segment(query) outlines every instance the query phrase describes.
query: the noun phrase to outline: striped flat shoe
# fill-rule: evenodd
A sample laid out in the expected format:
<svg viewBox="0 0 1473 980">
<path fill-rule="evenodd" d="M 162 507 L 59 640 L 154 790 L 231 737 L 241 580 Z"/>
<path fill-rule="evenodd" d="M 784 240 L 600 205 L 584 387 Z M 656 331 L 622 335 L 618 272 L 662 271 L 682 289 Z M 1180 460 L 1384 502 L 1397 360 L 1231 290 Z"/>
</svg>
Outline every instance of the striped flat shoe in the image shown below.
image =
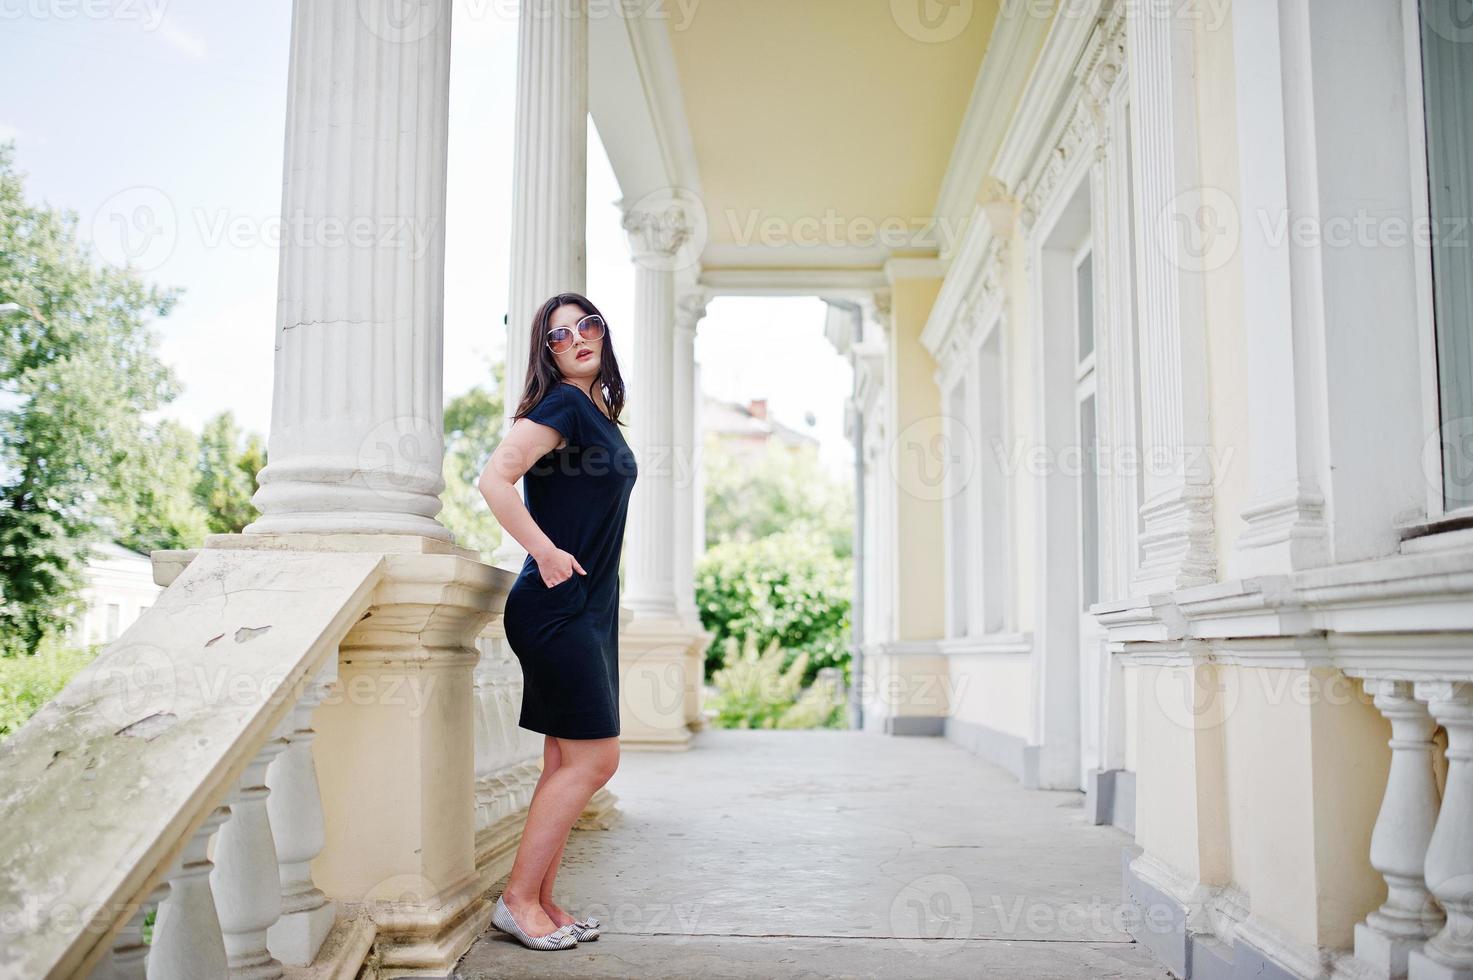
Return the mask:
<svg viewBox="0 0 1473 980">
<path fill-rule="evenodd" d="M 596 918 L 591 916 L 585 919 L 577 920 L 570 924 L 573 930 L 573 934 L 578 941 L 594 941 L 600 936 L 600 921 Z"/>
<path fill-rule="evenodd" d="M 577 945 L 578 940 L 573 931 L 573 924 L 563 926 L 544 936 L 529 936 L 519 925 L 506 905 L 503 897 L 499 897 L 491 921 L 495 927 L 510 934 L 528 948 L 538 950 L 552 950 L 572 948 Z"/>
</svg>

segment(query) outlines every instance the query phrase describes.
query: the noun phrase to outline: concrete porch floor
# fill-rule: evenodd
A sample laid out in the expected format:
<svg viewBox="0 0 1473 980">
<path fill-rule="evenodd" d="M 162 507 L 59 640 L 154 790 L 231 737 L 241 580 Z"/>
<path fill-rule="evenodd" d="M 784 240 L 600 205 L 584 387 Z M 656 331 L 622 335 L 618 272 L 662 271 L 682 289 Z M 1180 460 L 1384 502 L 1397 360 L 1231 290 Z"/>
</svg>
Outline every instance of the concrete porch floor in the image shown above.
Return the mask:
<svg viewBox="0 0 1473 980">
<path fill-rule="evenodd" d="M 1166 978 L 1170 975 L 1122 929 L 1121 852 L 1131 839 L 1117 829 L 1086 824 L 1081 793 L 1023 790 L 1011 776 L 944 739 L 829 732 L 719 731 L 700 732 L 690 752 L 671 754 L 625 752 L 611 786 L 622 814 L 608 831 L 575 831 L 566 850 L 557 893 L 564 908 L 603 920 L 602 938 L 564 951 L 531 951 L 494 929 L 478 940 L 452 975 L 463 980 L 548 977 L 643 978 L 853 977 Z"/>
</svg>

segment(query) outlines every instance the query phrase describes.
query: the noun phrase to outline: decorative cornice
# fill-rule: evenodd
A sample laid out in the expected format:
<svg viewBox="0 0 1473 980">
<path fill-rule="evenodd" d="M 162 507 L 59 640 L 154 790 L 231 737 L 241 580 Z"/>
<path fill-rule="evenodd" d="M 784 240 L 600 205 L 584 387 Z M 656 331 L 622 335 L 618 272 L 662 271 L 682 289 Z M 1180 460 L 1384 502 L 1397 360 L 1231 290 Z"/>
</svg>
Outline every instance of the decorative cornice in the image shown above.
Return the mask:
<svg viewBox="0 0 1473 980">
<path fill-rule="evenodd" d="M 1015 224 L 1028 231 L 1040 211 L 1048 207 L 1064 176 L 1080 164 L 1080 155 L 1099 148 L 1107 135 L 1107 107 L 1124 87 L 1125 57 L 1125 3 L 1093 0 L 1077 10 L 1061 11 L 1050 31 L 1024 103 L 1013 117 L 995 171 L 987 180 L 920 340 L 940 364 L 949 364 L 954 357 L 980 343 L 1000 315 L 1005 298 L 1001 279 L 1009 243 Z M 1020 178 L 1027 161 L 1033 161 L 1026 180 Z M 1008 192 L 1016 184 L 1017 196 Z"/>
<path fill-rule="evenodd" d="M 888 283 L 893 287 L 897 281 L 912 279 L 940 279 L 945 275 L 944 264 L 934 256 L 893 256 L 885 261 L 883 268 Z"/>
<path fill-rule="evenodd" d="M 1376 559 L 1291 574 L 1228 581 L 1144 597 L 1097 604 L 1090 610 L 1105 629 L 1111 648 L 1136 660 L 1151 658 L 1181 659 L 1183 644 L 1200 644 L 1214 661 L 1285 667 L 1333 666 L 1357 676 L 1473 678 L 1473 547 L 1454 551 Z"/>
<path fill-rule="evenodd" d="M 1022 5 L 1003 4 L 998 13 L 941 186 L 935 210 L 937 216 L 956 222 L 966 219 L 970 227 L 974 215 L 968 213 L 977 199 L 978 175 L 987 172 L 1014 118 L 1008 113 L 998 111 L 998 107 L 1017 104 L 1035 56 L 1049 32 L 1049 21 Z"/>
<path fill-rule="evenodd" d="M 1077 82 L 1073 72 L 1097 23 L 1102 0 L 1070 0 L 1054 17 L 1032 74 L 1010 122 L 1007 133 L 991 167 L 991 175 L 1007 188 L 1018 186 L 1045 143 L 1046 136 L 1064 107 L 1069 88 Z"/>
<path fill-rule="evenodd" d="M 1021 221 L 1028 228 L 1054 203 L 1052 199 L 1067 175 L 1075 172 L 1075 168 L 1098 157 L 1110 137 L 1109 112 L 1112 101 L 1123 91 L 1126 66 L 1125 3 L 1108 0 L 1100 6 L 1100 20 L 1086 37 L 1062 97 L 1060 109 L 1052 126 L 1043 131 L 1049 134 L 1033 151 L 1027 179 L 1020 182 L 1018 196 L 1022 201 Z"/>
<path fill-rule="evenodd" d="M 709 266 L 702 269 L 698 284 L 712 297 L 723 295 L 778 296 L 815 294 L 863 301 L 874 292 L 889 287 L 882 268 L 829 269 L 768 267 Z"/>
</svg>

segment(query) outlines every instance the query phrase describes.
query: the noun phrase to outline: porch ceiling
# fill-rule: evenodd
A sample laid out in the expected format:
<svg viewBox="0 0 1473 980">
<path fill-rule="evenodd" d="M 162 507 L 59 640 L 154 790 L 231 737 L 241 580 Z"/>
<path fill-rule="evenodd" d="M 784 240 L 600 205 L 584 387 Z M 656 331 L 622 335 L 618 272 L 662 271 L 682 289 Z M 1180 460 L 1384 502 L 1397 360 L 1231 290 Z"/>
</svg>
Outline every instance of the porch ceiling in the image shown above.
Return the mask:
<svg viewBox="0 0 1473 980">
<path fill-rule="evenodd" d="M 704 0 L 685 20 L 672 16 L 666 22 L 707 219 L 707 241 L 700 260 L 704 270 L 771 268 L 876 268 L 890 254 L 924 254 L 935 249 L 925 236 L 912 244 L 909 232 L 884 232 L 886 240 L 876 241 L 876 231 L 902 222 L 914 232 L 927 228 L 936 209 L 938 194 L 996 17 L 997 0 L 975 0 L 971 7 L 965 25 L 944 40 L 920 40 L 925 28 L 898 23 L 912 3 L 855 3 L 850 0 Z"/>
</svg>

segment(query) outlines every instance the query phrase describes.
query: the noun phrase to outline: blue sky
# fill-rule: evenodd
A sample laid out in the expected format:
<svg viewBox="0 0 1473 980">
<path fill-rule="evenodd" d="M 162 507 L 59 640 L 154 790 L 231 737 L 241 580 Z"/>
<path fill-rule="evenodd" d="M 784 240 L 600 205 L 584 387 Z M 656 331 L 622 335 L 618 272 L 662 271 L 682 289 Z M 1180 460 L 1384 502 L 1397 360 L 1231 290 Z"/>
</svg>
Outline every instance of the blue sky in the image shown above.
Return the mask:
<svg viewBox="0 0 1473 980">
<path fill-rule="evenodd" d="M 152 280 L 185 290 L 173 314 L 158 324 L 162 354 L 175 368 L 186 390 L 165 412 L 194 426 L 219 409 L 232 409 L 245 426 L 265 434 L 269 428 L 277 252 L 273 237 L 279 213 L 290 13 L 288 0 L 261 0 L 237 4 L 206 0 L 0 0 L 0 139 L 14 139 L 31 196 L 79 213 L 81 231 L 106 259 L 125 261 L 117 215 L 151 215 L 149 247 L 131 258 Z M 453 33 L 446 275 L 445 390 L 449 395 L 485 381 L 487 360 L 501 351 L 508 274 L 516 41 L 515 3 L 457 2 Z M 697 336 L 705 390 L 731 400 L 766 397 L 775 416 L 800 429 L 811 412 L 823 458 L 837 474 L 851 465 L 841 426 L 850 372 L 821 336 L 823 305 L 815 299 L 721 299 L 712 303 Z M 615 206 L 619 187 L 590 125 L 588 292 L 618 328 L 631 323 L 635 274 Z M 622 361 L 631 363 L 630 329 L 616 334 Z"/>
</svg>

